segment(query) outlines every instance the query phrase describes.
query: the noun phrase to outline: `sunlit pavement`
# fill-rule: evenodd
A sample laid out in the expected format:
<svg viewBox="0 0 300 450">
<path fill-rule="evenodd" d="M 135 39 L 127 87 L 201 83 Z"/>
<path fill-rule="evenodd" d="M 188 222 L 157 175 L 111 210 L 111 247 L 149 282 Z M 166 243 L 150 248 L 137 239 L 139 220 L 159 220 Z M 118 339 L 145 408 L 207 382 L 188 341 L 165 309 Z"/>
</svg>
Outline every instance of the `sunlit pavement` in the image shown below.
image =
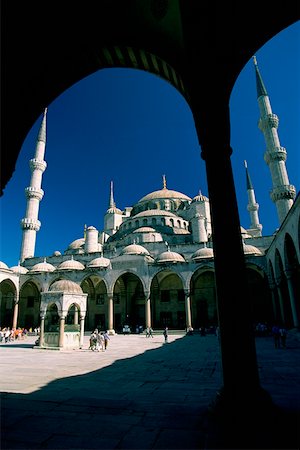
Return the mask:
<svg viewBox="0 0 300 450">
<path fill-rule="evenodd" d="M 219 344 L 216 336 L 190 336 L 170 335 L 168 344 L 164 343 L 163 334 L 148 338 L 143 335 L 112 335 L 106 352 L 93 352 L 88 349 L 88 336 L 85 337 L 83 350 L 63 351 L 33 349 L 34 336 L 19 342 L 0 344 L 1 432 L 1 449 L 154 449 L 198 449 L 209 448 L 206 431 L 207 408 L 213 402 L 222 382 Z M 299 333 L 289 333 L 286 349 L 275 349 L 272 338 L 257 338 L 256 343 L 261 384 L 271 395 L 274 402 L 284 408 L 294 411 L 300 411 L 300 346 Z"/>
</svg>

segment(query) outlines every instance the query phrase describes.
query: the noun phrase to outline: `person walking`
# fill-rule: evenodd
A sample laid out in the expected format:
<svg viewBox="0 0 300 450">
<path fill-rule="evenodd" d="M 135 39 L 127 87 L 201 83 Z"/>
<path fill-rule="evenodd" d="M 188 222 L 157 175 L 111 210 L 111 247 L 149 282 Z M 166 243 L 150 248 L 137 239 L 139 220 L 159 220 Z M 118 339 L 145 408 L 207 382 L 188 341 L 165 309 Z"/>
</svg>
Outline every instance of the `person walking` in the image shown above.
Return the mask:
<svg viewBox="0 0 300 450">
<path fill-rule="evenodd" d="M 279 327 L 275 324 L 272 328 L 272 333 L 273 335 L 275 348 L 280 348 L 280 331 Z"/>
<path fill-rule="evenodd" d="M 165 328 L 163 332 L 164 337 L 165 341 L 165 343 L 168 343 L 168 327 L 165 327 Z"/>
<path fill-rule="evenodd" d="M 286 348 L 287 329 L 283 326 L 279 329 L 280 337 L 280 341 L 283 348 Z"/>
<path fill-rule="evenodd" d="M 109 342 L 110 338 L 106 330 L 103 335 L 104 341 L 104 350 L 106 350 L 108 345 L 108 340 Z"/>
</svg>

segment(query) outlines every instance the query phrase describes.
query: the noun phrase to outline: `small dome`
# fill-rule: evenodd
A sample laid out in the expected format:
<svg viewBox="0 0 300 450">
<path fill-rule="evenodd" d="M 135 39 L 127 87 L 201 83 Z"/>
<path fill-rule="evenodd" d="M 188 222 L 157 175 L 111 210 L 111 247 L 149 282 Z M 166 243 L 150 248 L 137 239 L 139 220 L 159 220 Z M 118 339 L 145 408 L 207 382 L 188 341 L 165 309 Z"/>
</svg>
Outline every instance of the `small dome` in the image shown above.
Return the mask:
<svg viewBox="0 0 300 450">
<path fill-rule="evenodd" d="M 106 212 L 106 214 L 118 214 L 122 215 L 122 211 L 118 208 L 116 207 L 113 207 L 109 208 Z"/>
<path fill-rule="evenodd" d="M 51 264 L 46 262 L 46 258 L 44 261 L 45 262 L 35 264 L 31 269 L 30 271 L 33 272 L 52 272 L 55 270 L 55 266 L 54 266 Z"/>
<path fill-rule="evenodd" d="M 192 255 L 191 259 L 195 261 L 197 261 L 200 259 L 206 258 L 210 258 L 214 257 L 213 249 L 208 247 L 203 247 L 199 249 Z"/>
<path fill-rule="evenodd" d="M 109 266 L 110 264 L 110 260 L 107 258 L 102 257 L 98 257 L 89 262 L 87 265 L 88 268 L 105 268 Z"/>
<path fill-rule="evenodd" d="M 79 248 L 83 246 L 85 242 L 85 239 L 84 238 L 80 238 L 80 239 L 75 240 L 69 245 L 67 250 L 74 250 Z"/>
<path fill-rule="evenodd" d="M 256 247 L 252 245 L 243 243 L 243 246 L 244 254 L 262 255 L 263 255 L 262 251 L 260 250 Z"/>
<path fill-rule="evenodd" d="M 59 270 L 82 270 L 86 267 L 83 264 L 76 260 L 72 259 L 64 261 L 56 268 Z"/>
<path fill-rule="evenodd" d="M 9 268 L 4 262 L 0 261 L 0 269 L 5 269 L 9 270 Z"/>
<path fill-rule="evenodd" d="M 149 255 L 149 253 L 147 249 L 140 245 L 136 244 L 131 244 L 127 246 L 121 251 L 121 255 Z"/>
<path fill-rule="evenodd" d="M 208 197 L 207 197 L 201 194 L 203 193 L 199 192 L 199 194 L 193 198 L 192 202 L 209 202 L 209 201 Z"/>
<path fill-rule="evenodd" d="M 54 251 L 53 256 L 61 256 L 61 252 L 59 251 Z"/>
<path fill-rule="evenodd" d="M 81 286 L 76 283 L 70 280 L 59 280 L 55 282 L 50 286 L 49 291 L 53 292 L 57 291 L 61 292 L 61 291 L 65 292 L 70 293 L 82 294 L 83 292 Z"/>
<path fill-rule="evenodd" d="M 185 260 L 183 257 L 183 256 L 176 252 L 168 251 L 166 251 L 162 253 L 156 258 L 156 262 L 159 263 L 170 263 L 185 262 Z"/>
<path fill-rule="evenodd" d="M 16 266 L 12 266 L 10 269 L 15 273 L 20 274 L 26 274 L 28 271 L 28 269 L 20 265 Z"/>
<path fill-rule="evenodd" d="M 145 226 L 146 227 L 141 227 L 133 231 L 133 233 L 152 233 L 157 231 L 154 228 Z"/>
</svg>

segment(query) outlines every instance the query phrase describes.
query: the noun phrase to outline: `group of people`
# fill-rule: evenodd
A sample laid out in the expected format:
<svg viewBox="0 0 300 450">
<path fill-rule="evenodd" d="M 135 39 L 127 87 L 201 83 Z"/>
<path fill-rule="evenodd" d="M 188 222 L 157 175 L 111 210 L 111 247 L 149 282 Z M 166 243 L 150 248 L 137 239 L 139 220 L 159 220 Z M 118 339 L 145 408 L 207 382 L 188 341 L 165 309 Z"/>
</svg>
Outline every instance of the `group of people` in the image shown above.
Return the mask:
<svg viewBox="0 0 300 450">
<path fill-rule="evenodd" d="M 107 350 L 108 342 L 110 339 L 109 335 L 108 335 L 107 331 L 101 332 L 99 332 L 97 328 L 91 333 L 90 340 L 90 344 L 89 348 L 93 351 L 105 351 Z"/>
<path fill-rule="evenodd" d="M 272 333 L 273 335 L 275 348 L 286 348 L 287 330 L 284 326 L 281 327 L 275 324 L 272 328 Z"/>
<path fill-rule="evenodd" d="M 27 337 L 28 331 L 26 328 L 15 328 L 5 327 L 0 330 L 0 342 L 9 343 L 7 342 L 12 342 L 16 340 L 24 339 Z"/>
<path fill-rule="evenodd" d="M 146 327 L 146 338 L 150 338 L 151 336 L 153 339 L 153 331 L 152 327 Z M 164 340 L 165 338 L 165 343 L 169 342 L 168 341 L 168 327 L 165 327 L 163 332 Z"/>
</svg>

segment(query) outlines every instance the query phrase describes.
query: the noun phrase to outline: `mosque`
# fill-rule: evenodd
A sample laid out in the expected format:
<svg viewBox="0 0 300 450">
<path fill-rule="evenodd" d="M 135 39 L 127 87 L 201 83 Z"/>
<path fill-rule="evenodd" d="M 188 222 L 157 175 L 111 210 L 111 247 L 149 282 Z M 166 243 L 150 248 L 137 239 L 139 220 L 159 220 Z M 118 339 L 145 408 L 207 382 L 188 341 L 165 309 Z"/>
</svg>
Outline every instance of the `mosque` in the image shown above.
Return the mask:
<svg viewBox="0 0 300 450">
<path fill-rule="evenodd" d="M 114 200 L 113 181 L 110 186 L 108 208 L 104 216 L 104 229 L 99 231 L 93 226 L 84 227 L 83 234 L 70 244 L 63 254 L 57 251 L 45 258 L 35 256 L 36 235 L 41 225 L 38 219 L 39 205 L 43 197 L 42 176 L 47 166 L 45 159 L 47 110 L 45 110 L 36 145 L 35 155 L 30 161 L 31 177 L 30 186 L 25 189 L 27 201 L 26 216 L 21 220 L 22 240 L 19 265 L 9 268 L 4 261 L 0 263 L 0 294 L 1 306 L 0 327 L 40 327 L 40 348 L 76 348 L 82 346 L 84 332 L 96 328 L 113 334 L 121 332 L 125 324 L 134 329 L 138 326 L 160 329 L 166 326 L 174 330 L 217 326 L 218 318 L 214 272 L 214 244 L 209 199 L 200 192 L 192 198 L 168 187 L 164 175 L 161 188 L 145 195 L 135 204 L 120 210 Z M 300 201 L 294 186 L 290 184 L 285 163 L 288 153 L 280 144 L 277 130 L 280 119 L 272 112 L 270 100 L 254 57 L 258 102 L 260 114 L 259 127 L 265 138 L 266 150 L 264 157 L 271 173 L 272 185 L 271 198 L 276 206 L 280 227 L 272 236 L 263 236 L 254 189 L 246 163 L 245 172 L 250 228 L 240 228 L 254 324 L 260 322 L 285 324 L 288 328 L 299 327 L 300 311 Z"/>
</svg>

